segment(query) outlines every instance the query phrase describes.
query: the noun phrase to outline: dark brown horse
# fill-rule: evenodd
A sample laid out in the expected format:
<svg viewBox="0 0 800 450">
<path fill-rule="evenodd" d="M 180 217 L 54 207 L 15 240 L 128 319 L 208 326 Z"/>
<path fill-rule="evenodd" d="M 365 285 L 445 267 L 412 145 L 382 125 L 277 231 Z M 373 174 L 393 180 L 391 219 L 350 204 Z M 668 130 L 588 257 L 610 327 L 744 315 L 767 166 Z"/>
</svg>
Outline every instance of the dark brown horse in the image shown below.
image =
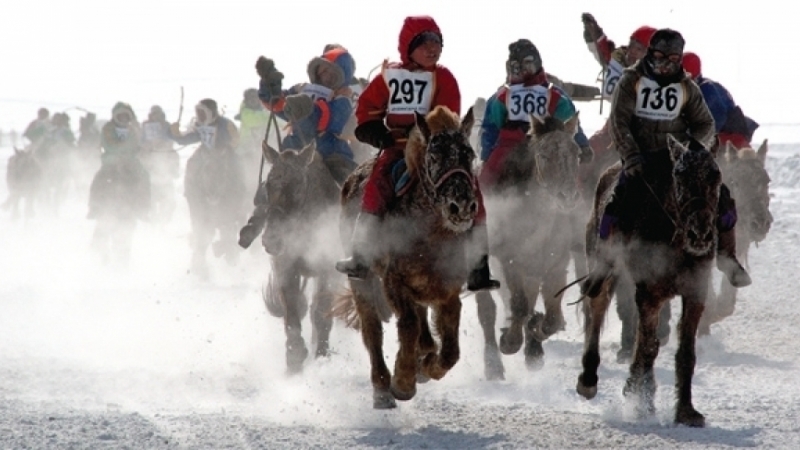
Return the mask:
<svg viewBox="0 0 800 450">
<path fill-rule="evenodd" d="M 478 258 L 469 248 L 471 231 L 477 212 L 476 180 L 473 173 L 474 151 L 467 140 L 473 120 L 471 108 L 462 122 L 450 109 L 438 106 L 425 117 L 418 114 L 405 151 L 405 161 L 413 182 L 406 192 L 400 196 L 382 221 L 379 235 L 383 237 L 370 273 L 365 280 L 350 280 L 350 291 L 337 300 L 334 314 L 360 330 L 370 357 L 374 407 L 379 409 L 394 408 L 397 400 L 408 400 L 415 396 L 417 379 L 441 379 L 459 360 L 460 293 L 467 280 L 469 270 Z M 365 185 L 375 159 L 358 166 L 342 188 L 342 239 L 347 249 Z M 392 313 L 397 317 L 399 344 L 393 375 L 388 369 L 383 352 L 383 321 L 388 321 Z M 440 339 L 438 350 L 428 324 L 428 308 L 432 309 L 434 326 Z"/>
<path fill-rule="evenodd" d="M 341 250 L 329 244 L 337 235 L 336 221 L 339 210 L 337 203 L 339 188 L 324 163 L 313 142 L 301 150 L 287 149 L 280 153 L 263 142 L 264 156 L 271 166 L 266 181 L 266 227 L 262 239 L 265 250 L 271 255 L 272 270 L 270 275 L 269 288 L 265 291 L 264 298 L 268 311 L 275 317 L 283 318 L 286 337 L 286 361 L 288 374 L 300 373 L 309 352 L 302 336 L 302 321 L 309 309 L 303 288 L 309 280 L 315 282 L 311 308 L 312 335 L 315 357 L 329 356 L 329 338 L 333 318 L 329 315 L 335 292 L 344 280 L 334 269 L 334 264 Z"/>
<path fill-rule="evenodd" d="M 614 268 L 611 276 L 604 282 L 599 294 L 585 302 L 585 347 L 582 360 L 583 370 L 578 379 L 577 392 L 590 400 L 596 395 L 598 378 L 597 370 L 600 362 L 599 337 L 616 280 L 623 274 L 633 281 L 639 318 L 634 357 L 623 393 L 638 399 L 638 412 L 643 415 L 654 414 L 656 387 L 654 364 L 659 352 L 659 340 L 656 332 L 662 305 L 678 294 L 682 299 L 682 314 L 678 330 L 679 344 L 675 359 L 677 405 L 675 409 L 675 422 L 694 427 L 704 427 L 704 417 L 694 408 L 692 400 L 692 381 L 696 360 L 695 344 L 697 330 L 709 288 L 715 253 L 717 236 L 716 219 L 722 176 L 712 154 L 705 149 L 691 150 L 669 136 L 669 151 L 650 152 L 646 166 L 652 167 L 641 177 L 629 179 L 625 199 L 619 199 L 620 221 L 607 241 L 599 243 L 596 232 L 598 223 L 614 189 L 621 167 L 618 163 L 605 172 L 598 185 L 593 214 L 587 227 L 587 248 L 590 255 L 608 258 Z"/>
<path fill-rule="evenodd" d="M 737 256 L 739 260 L 747 262 L 749 249 L 753 243 L 757 244 L 765 239 L 770 229 L 773 219 L 769 209 L 770 203 L 769 185 L 770 179 L 765 167 L 766 156 L 768 149 L 768 143 L 765 139 L 757 151 L 749 146 L 738 150 L 728 143 L 718 159 L 726 186 L 731 190 L 731 196 L 735 199 L 738 217 L 736 229 L 736 240 Z M 722 277 L 719 294 L 715 295 L 713 291 L 709 292 L 707 306 L 700 324 L 699 334 L 704 335 L 710 334 L 710 326 L 732 315 L 735 308 L 738 289 L 732 286 L 725 277 Z"/>
<path fill-rule="evenodd" d="M 567 268 L 570 258 L 570 217 L 579 200 L 578 180 L 579 148 L 574 139 L 579 120 L 577 115 L 565 124 L 554 118 L 548 118 L 543 122 L 533 119 L 530 134 L 512 150 L 503 164 L 497 183 L 487 190 L 487 206 L 491 239 L 490 253 L 501 262 L 505 283 L 510 295 L 505 301 L 510 316 L 500 338 L 499 349 L 503 354 L 515 354 L 525 342 L 524 354 L 527 366 L 532 369 L 539 368 L 543 362 L 544 351 L 541 343 L 564 326 L 559 289 L 566 284 Z M 496 307 L 490 291 L 481 291 L 476 294 L 478 314 L 485 338 L 484 357 L 486 379 L 502 379 L 504 371 L 495 336 Z M 534 310 L 539 294 L 543 297 L 545 314 Z"/>
</svg>

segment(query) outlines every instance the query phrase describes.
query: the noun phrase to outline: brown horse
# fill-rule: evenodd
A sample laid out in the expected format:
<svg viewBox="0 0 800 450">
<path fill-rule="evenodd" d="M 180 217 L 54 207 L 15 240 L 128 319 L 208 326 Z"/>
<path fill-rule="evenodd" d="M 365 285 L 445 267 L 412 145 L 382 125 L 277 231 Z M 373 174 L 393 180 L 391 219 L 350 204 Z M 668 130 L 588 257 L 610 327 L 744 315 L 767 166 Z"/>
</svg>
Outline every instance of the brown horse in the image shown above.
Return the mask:
<svg viewBox="0 0 800 450">
<path fill-rule="evenodd" d="M 265 184 L 267 200 L 266 209 L 266 228 L 262 240 L 265 249 L 271 256 L 272 269 L 268 288 L 263 295 L 269 313 L 283 319 L 286 336 L 286 360 L 288 374 L 300 373 L 309 352 L 301 333 L 301 323 L 308 310 L 304 289 L 308 280 L 313 280 L 315 289 L 311 309 L 312 331 L 315 357 L 329 356 L 329 337 L 332 326 L 332 318 L 329 313 L 332 305 L 338 274 L 334 269 L 334 263 L 340 252 L 329 244 L 331 236 L 336 236 L 337 229 L 328 225 L 336 222 L 339 188 L 324 163 L 313 141 L 301 150 L 287 149 L 279 153 L 264 142 L 263 146 L 265 158 L 271 166 Z"/>
<path fill-rule="evenodd" d="M 723 180 L 729 188 L 736 203 L 738 217 L 736 231 L 737 258 L 746 263 L 751 244 L 757 244 L 765 239 L 771 226 L 773 219 L 769 209 L 770 201 L 769 187 L 770 179 L 765 167 L 766 156 L 768 149 L 768 143 L 765 139 L 758 150 L 748 147 L 737 150 L 728 142 L 723 153 L 718 156 L 718 161 L 722 170 Z M 709 297 L 706 310 L 701 321 L 699 333 L 704 336 L 710 333 L 710 326 L 733 314 L 735 307 L 738 289 L 732 286 L 725 277 L 722 277 L 719 295 L 714 295 L 713 290 L 709 292 Z"/>
<path fill-rule="evenodd" d="M 490 219 L 491 253 L 501 264 L 505 282 L 511 297 L 504 299 L 509 314 L 508 326 L 502 329 L 499 350 L 504 354 L 516 354 L 525 342 L 524 354 L 527 366 L 532 370 L 541 367 L 544 354 L 542 342 L 564 327 L 559 289 L 566 284 L 567 268 L 570 258 L 570 217 L 579 200 L 578 180 L 579 148 L 574 139 L 579 120 L 577 115 L 565 124 L 551 117 L 542 122 L 534 119 L 528 137 L 513 149 L 503 164 L 497 183 L 487 190 L 487 207 Z M 476 294 L 478 313 L 485 340 L 484 354 L 485 376 L 489 379 L 502 379 L 504 370 L 495 336 L 496 307 L 490 291 L 481 291 Z M 544 301 L 545 315 L 534 310 L 540 293 Z"/>
<path fill-rule="evenodd" d="M 18 220 L 20 215 L 20 204 L 23 200 L 25 207 L 24 220 L 29 221 L 34 215 L 35 204 L 42 181 L 42 170 L 40 164 L 29 147 L 25 149 L 14 148 L 14 154 L 8 159 L 6 179 L 9 195 L 2 206 L 5 210 L 11 210 L 12 220 Z"/>
<path fill-rule="evenodd" d="M 374 409 L 395 408 L 396 400 L 409 400 L 415 396 L 417 379 L 441 379 L 459 360 L 459 329 L 461 310 L 460 294 L 470 269 L 479 257 L 470 250 L 471 231 L 477 212 L 476 180 L 472 171 L 475 154 L 467 139 L 473 122 L 472 108 L 462 121 L 446 107 L 438 106 L 425 117 L 418 114 L 405 151 L 405 161 L 412 180 L 407 192 L 400 196 L 382 221 L 380 235 L 384 237 L 366 280 L 350 280 L 350 291 L 338 298 L 333 314 L 359 329 L 370 357 Z M 342 192 L 341 234 L 346 249 L 357 216 L 365 182 L 374 163 L 373 159 L 359 166 L 344 184 Z M 388 321 L 392 313 L 397 317 L 399 344 L 393 375 L 387 368 L 383 352 L 383 321 Z M 428 325 L 428 308 L 433 309 L 434 325 L 441 340 L 439 350 Z"/>
<path fill-rule="evenodd" d="M 615 232 L 601 244 L 597 240 L 597 225 L 612 194 L 621 170 L 621 164 L 614 165 L 603 176 L 598 184 L 592 217 L 587 225 L 587 248 L 590 255 L 607 258 L 614 269 L 611 276 L 605 280 L 599 294 L 585 303 L 585 346 L 582 360 L 583 370 L 578 379 L 577 392 L 590 400 L 596 395 L 598 378 L 597 370 L 600 362 L 599 336 L 616 280 L 624 273 L 634 284 L 639 317 L 634 357 L 623 393 L 638 398 L 638 412 L 643 415 L 654 414 L 656 386 L 654 364 L 659 352 L 659 341 L 656 331 L 662 306 L 676 295 L 682 296 L 682 314 L 679 326 L 679 345 L 675 358 L 677 404 L 674 422 L 695 427 L 704 427 L 704 417 L 694 407 L 692 401 L 692 380 L 696 359 L 695 345 L 697 330 L 709 288 L 717 240 L 716 217 L 722 179 L 719 167 L 710 152 L 704 149 L 692 150 L 669 136 L 669 151 L 650 152 L 647 157 L 645 176 L 628 179 L 625 199 L 619 199 L 620 219 Z"/>
</svg>

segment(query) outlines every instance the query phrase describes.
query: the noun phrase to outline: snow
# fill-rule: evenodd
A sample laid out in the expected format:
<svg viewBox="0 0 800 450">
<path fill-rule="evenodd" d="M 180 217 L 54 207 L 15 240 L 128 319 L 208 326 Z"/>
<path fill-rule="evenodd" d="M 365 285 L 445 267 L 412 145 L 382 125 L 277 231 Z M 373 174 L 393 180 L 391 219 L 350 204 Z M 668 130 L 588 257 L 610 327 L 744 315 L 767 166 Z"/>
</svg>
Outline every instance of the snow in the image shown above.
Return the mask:
<svg viewBox="0 0 800 450">
<path fill-rule="evenodd" d="M 528 372 L 521 355 L 503 356 L 507 380 L 495 383 L 483 380 L 483 341 L 472 296 L 464 299 L 460 361 L 444 379 L 419 385 L 416 397 L 387 412 L 372 409 L 368 359 L 358 333 L 336 322 L 332 334 L 333 357 L 308 361 L 303 374 L 288 378 L 284 373 L 284 335 L 281 321 L 266 314 L 260 292 L 269 269 L 268 257 L 259 246 L 245 252 L 238 267 L 212 259 L 211 280 L 201 281 L 189 274 L 188 215 L 182 196 L 175 218 L 163 229 L 145 222 L 136 229 L 131 266 L 127 272 L 101 266 L 88 251 L 93 223 L 85 219 L 85 193 L 71 191 L 58 218 L 41 213 L 28 226 L 12 221 L 7 213 L 0 215 L 0 400 L 0 448 L 269 448 L 704 448 L 755 447 L 800 448 L 800 389 L 797 385 L 800 311 L 796 304 L 796 271 L 800 264 L 800 143 L 772 138 L 767 164 L 772 181 L 774 223 L 770 234 L 749 256 L 754 284 L 741 290 L 735 314 L 712 328 L 712 336 L 701 339 L 693 390 L 695 406 L 706 416 L 707 428 L 693 429 L 673 425 L 675 334 L 662 350 L 656 364 L 657 414 L 650 420 L 637 419 L 621 394 L 628 368 L 615 362 L 621 324 L 612 311 L 602 338 L 599 393 L 591 402 L 575 393 L 583 340 L 575 309 L 565 304 L 578 298 L 574 288 L 564 298 L 567 329 L 545 342 L 546 362 L 542 371 Z M 386 326 L 386 353 L 391 361 L 397 348 L 394 323 Z M 775 125 L 773 134 L 790 136 L 791 126 Z M 2 172 L 13 150 L 0 148 Z M 771 137 L 774 128 L 766 124 L 759 132 Z M 681 308 L 674 307 L 672 324 L 674 328 Z M 304 320 L 304 336 L 310 340 L 308 319 Z M 0 198 L 6 198 L 6 186 L 0 187 Z M 500 301 L 498 327 L 504 317 Z"/>
</svg>

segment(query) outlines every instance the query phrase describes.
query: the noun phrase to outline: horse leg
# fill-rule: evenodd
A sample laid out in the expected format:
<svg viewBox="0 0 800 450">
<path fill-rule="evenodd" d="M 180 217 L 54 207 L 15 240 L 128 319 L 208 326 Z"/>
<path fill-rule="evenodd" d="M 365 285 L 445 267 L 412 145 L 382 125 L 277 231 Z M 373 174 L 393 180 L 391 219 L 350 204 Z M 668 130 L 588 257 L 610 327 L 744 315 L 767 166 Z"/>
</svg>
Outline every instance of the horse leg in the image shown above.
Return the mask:
<svg viewBox="0 0 800 450">
<path fill-rule="evenodd" d="M 671 303 L 666 301 L 659 313 L 659 321 L 657 331 L 657 335 L 659 340 L 660 346 L 664 346 L 668 343 L 670 336 L 671 329 L 669 323 L 671 319 Z"/>
<path fill-rule="evenodd" d="M 212 240 L 214 231 L 208 223 L 208 215 L 200 203 L 190 201 L 189 203 L 191 226 L 192 231 L 191 240 L 192 253 L 191 272 L 195 273 L 202 278 L 208 277 L 208 267 L 206 259 L 206 252 L 208 247 Z"/>
<path fill-rule="evenodd" d="M 635 287 L 633 283 L 629 278 L 623 276 L 618 279 L 615 292 L 617 301 L 616 303 L 617 313 L 622 323 L 620 341 L 620 348 L 617 354 L 617 363 L 622 364 L 629 364 L 632 358 L 635 341 L 639 315 L 635 302 Z"/>
<path fill-rule="evenodd" d="M 510 293 L 509 306 L 511 316 L 508 320 L 511 322 L 508 327 L 501 328 L 500 347 L 500 351 L 504 354 L 508 355 L 517 353 L 524 343 L 524 334 L 523 329 L 530 315 L 530 307 L 525 290 L 525 285 L 521 272 L 504 261 L 503 266 L 505 279 Z"/>
<path fill-rule="evenodd" d="M 378 284 L 378 278 L 370 274 L 365 280 L 349 279 L 356 308 L 361 325 L 360 329 L 363 342 L 369 354 L 371 369 L 371 381 L 373 388 L 373 409 L 390 409 L 396 407 L 396 401 L 391 392 L 391 374 L 386 364 L 383 349 L 383 326 L 379 315 L 376 309 L 377 295 L 382 295 Z"/>
<path fill-rule="evenodd" d="M 698 326 L 698 336 L 706 336 L 710 335 L 710 326 L 714 323 L 716 323 L 715 316 L 716 318 L 716 305 L 718 301 L 718 297 L 711 283 L 710 282 L 705 303 L 705 307 Z M 723 276 L 721 283 L 721 288 L 720 295 L 722 295 L 722 287 L 727 281 Z"/>
<path fill-rule="evenodd" d="M 566 267 L 569 262 L 569 255 L 565 252 L 564 257 L 556 270 L 550 270 L 543 280 L 541 287 L 541 293 L 543 300 L 545 311 L 544 321 L 540 330 L 542 334 L 546 339 L 559 331 L 565 331 L 566 322 L 563 315 L 562 306 L 563 292 L 556 297 L 556 293 L 567 284 L 567 271 Z"/>
<path fill-rule="evenodd" d="M 416 304 L 417 314 L 420 319 L 420 333 L 418 345 L 418 354 L 417 383 L 425 383 L 431 379 L 422 373 L 422 361 L 430 354 L 434 354 L 437 350 L 436 344 L 430 329 L 428 318 L 428 309 L 425 305 Z"/>
<path fill-rule="evenodd" d="M 419 340 L 421 329 L 420 319 L 415 306 L 414 295 L 402 282 L 399 274 L 388 274 L 384 280 L 384 291 L 397 317 L 397 327 L 399 346 L 395 361 L 395 367 L 390 389 L 395 398 L 402 401 L 409 400 L 416 394 L 416 377 L 418 360 L 417 360 Z"/>
<path fill-rule="evenodd" d="M 696 275 L 695 283 L 689 291 L 682 296 L 682 313 L 678 328 L 679 338 L 678 349 L 675 356 L 676 386 L 677 400 L 675 416 L 675 422 L 681 424 L 692 427 L 705 427 L 704 416 L 695 409 L 692 402 L 692 380 L 696 363 L 696 335 L 698 324 L 703 313 L 705 299 L 708 289 L 708 281 L 711 273 L 704 272 Z"/>
<path fill-rule="evenodd" d="M 329 339 L 333 321 L 332 317 L 329 313 L 333 302 L 333 288 L 332 283 L 327 275 L 323 275 L 317 278 L 316 285 L 316 289 L 312 301 L 311 311 L 312 329 L 312 341 L 316 347 L 315 354 L 315 358 L 330 356 Z"/>
<path fill-rule="evenodd" d="M 584 320 L 584 350 L 582 358 L 583 372 L 579 375 L 576 390 L 580 395 L 587 399 L 593 399 L 597 393 L 598 376 L 597 371 L 601 361 L 599 351 L 600 334 L 611 299 L 612 293 L 610 287 L 614 282 L 606 279 L 598 297 L 588 299 L 583 302 Z"/>
<path fill-rule="evenodd" d="M 493 298 L 489 291 L 480 291 L 475 294 L 479 322 L 483 331 L 484 339 L 484 373 L 487 380 L 504 380 L 504 368 L 497 344 L 495 329 L 496 324 L 497 308 Z"/>
<path fill-rule="evenodd" d="M 655 404 L 656 384 L 653 369 L 660 347 L 657 335 L 657 330 L 659 318 L 659 313 L 663 304 L 668 299 L 656 297 L 643 286 L 636 286 L 636 301 L 639 313 L 639 320 L 633 361 L 630 367 L 629 375 L 622 393 L 627 397 L 638 397 L 637 410 L 640 416 L 648 416 L 655 413 Z"/>
<path fill-rule="evenodd" d="M 428 354 L 423 363 L 423 372 L 426 376 L 438 380 L 442 378 L 456 364 L 460 357 L 459 338 L 459 329 L 462 305 L 458 293 L 454 292 L 450 298 L 443 303 L 437 304 L 434 308 L 434 317 L 435 325 L 438 335 L 441 336 L 441 348 L 438 354 L 434 353 Z"/>
<path fill-rule="evenodd" d="M 306 312 L 305 307 L 304 294 L 301 290 L 301 277 L 294 264 L 279 263 L 277 276 L 279 287 L 280 297 L 284 299 L 285 313 L 284 318 L 284 329 L 286 336 L 286 357 L 287 371 L 290 375 L 302 372 L 303 365 L 308 353 L 302 334 L 301 321 Z"/>
</svg>

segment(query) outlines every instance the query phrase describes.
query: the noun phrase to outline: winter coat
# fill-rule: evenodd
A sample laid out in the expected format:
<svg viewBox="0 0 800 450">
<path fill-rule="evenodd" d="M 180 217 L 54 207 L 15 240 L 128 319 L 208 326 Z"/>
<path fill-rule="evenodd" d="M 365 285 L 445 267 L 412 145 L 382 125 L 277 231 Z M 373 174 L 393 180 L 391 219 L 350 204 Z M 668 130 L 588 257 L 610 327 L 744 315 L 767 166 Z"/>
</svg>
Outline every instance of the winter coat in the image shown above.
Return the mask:
<svg viewBox="0 0 800 450">
<path fill-rule="evenodd" d="M 614 91 L 609 119 L 609 128 L 614 145 L 623 160 L 642 152 L 654 151 L 667 148 L 667 137 L 670 133 L 679 139 L 692 137 L 709 149 L 713 143 L 715 133 L 713 120 L 699 87 L 687 74 L 683 73 L 677 82 L 664 86 L 659 86 L 657 82 L 645 74 L 644 60 L 640 60 L 624 71 L 617 87 Z"/>
</svg>

